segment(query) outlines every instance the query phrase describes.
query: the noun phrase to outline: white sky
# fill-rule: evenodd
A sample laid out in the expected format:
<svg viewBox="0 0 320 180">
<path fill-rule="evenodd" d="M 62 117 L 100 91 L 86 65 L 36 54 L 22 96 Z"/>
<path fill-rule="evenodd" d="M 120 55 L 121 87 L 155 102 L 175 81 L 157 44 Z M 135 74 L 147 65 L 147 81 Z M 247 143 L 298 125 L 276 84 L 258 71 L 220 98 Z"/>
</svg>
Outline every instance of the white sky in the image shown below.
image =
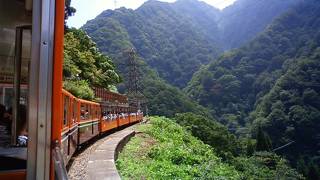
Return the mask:
<svg viewBox="0 0 320 180">
<path fill-rule="evenodd" d="M 115 0 L 73 0 L 72 1 L 71 5 L 76 8 L 77 11 L 74 16 L 73 16 L 69 18 L 67 23 L 69 26 L 78 28 L 85 24 L 87 21 L 93 19 L 103 11 L 109 9 L 114 9 L 115 7 Z M 116 6 L 116 8 L 123 7 L 134 9 L 138 8 L 140 6 L 147 0 L 116 0 L 117 1 Z M 236 1 L 237 0 L 199 0 L 205 2 L 220 9 L 222 9 L 230 5 Z M 161 0 L 159 1 L 169 2 L 173 2 L 176 0 Z"/>
</svg>

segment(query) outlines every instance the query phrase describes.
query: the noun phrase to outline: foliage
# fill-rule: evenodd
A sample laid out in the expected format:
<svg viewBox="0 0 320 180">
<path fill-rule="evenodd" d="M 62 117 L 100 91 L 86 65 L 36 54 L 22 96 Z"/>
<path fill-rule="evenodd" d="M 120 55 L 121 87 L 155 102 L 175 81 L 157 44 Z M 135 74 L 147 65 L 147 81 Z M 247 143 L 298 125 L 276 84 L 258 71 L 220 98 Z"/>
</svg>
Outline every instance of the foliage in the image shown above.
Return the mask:
<svg viewBox="0 0 320 180">
<path fill-rule="evenodd" d="M 67 21 L 69 17 L 74 15 L 76 11 L 76 10 L 75 8 L 71 6 L 71 0 L 66 0 L 65 3 L 65 15 L 64 19 L 65 17 L 65 20 L 64 25 L 66 30 L 67 28 L 66 21 Z"/>
<path fill-rule="evenodd" d="M 121 56 L 126 49 L 133 48 L 137 51 L 140 62 L 144 66 L 141 71 L 142 75 L 143 93 L 148 100 L 147 104 L 151 114 L 171 116 L 178 112 L 191 112 L 205 116 L 187 115 L 178 118 L 184 122 L 186 118 L 192 122 L 188 125 L 183 123 L 193 134 L 214 147 L 217 142 L 210 140 L 221 138 L 222 142 L 233 138 L 216 124 L 207 123 L 204 117 L 209 117 L 208 112 L 203 106 L 209 109 L 212 116 L 231 130 L 235 129 L 237 135 L 246 137 L 251 134 L 256 140 L 248 138 L 242 138 L 235 141 L 241 145 L 240 151 L 246 150 L 248 165 L 245 165 L 244 174 L 252 175 L 252 179 L 259 177 L 266 177 L 271 167 L 257 166 L 258 170 L 250 167 L 256 163 L 256 158 L 251 156 L 255 150 L 269 150 L 273 147 L 278 147 L 294 140 L 294 144 L 276 153 L 283 153 L 295 165 L 296 157 L 303 156 L 304 161 L 312 161 L 319 165 L 319 136 L 316 130 L 319 126 L 319 97 L 318 66 L 320 38 L 319 30 L 320 24 L 319 18 L 320 6 L 316 0 L 305 1 L 295 0 L 280 1 L 274 0 L 267 1 L 239 0 L 232 6 L 220 12 L 213 8 L 194 0 L 182 0 L 172 4 L 155 1 L 149 1 L 136 10 L 121 8 L 114 11 L 105 11 L 96 18 L 88 22 L 83 28 L 87 33 L 91 35 L 103 53 L 108 54 L 115 59 L 119 70 L 124 74 L 126 67 L 120 67 L 126 60 Z M 201 128 L 207 125 L 223 133 L 224 137 L 209 131 L 197 132 L 194 124 L 200 120 L 204 122 Z M 218 148 L 216 153 L 227 159 L 234 155 L 235 146 L 228 144 L 224 147 L 229 149 L 224 152 Z M 318 168 L 308 164 L 303 173 L 312 177 L 316 177 Z M 240 48 L 225 53 L 216 59 L 223 49 L 236 48 L 254 37 L 254 39 Z M 193 74 L 192 78 L 185 90 L 188 95 L 200 104 L 194 102 L 173 85 L 184 88 Z M 67 70 L 76 74 L 78 69 L 74 68 L 71 62 Z M 284 176 L 276 172 L 269 174 L 275 178 Z M 298 6 L 288 11 L 288 9 L 299 2 Z M 287 169 L 282 164 L 280 159 L 280 169 Z M 269 24 L 279 14 L 283 15 Z M 235 158 L 247 158 L 242 154 Z M 257 34 L 266 27 L 263 33 Z M 270 143 L 269 136 L 273 143 Z"/>
<path fill-rule="evenodd" d="M 162 80 L 154 73 L 150 71 L 144 76 L 143 81 L 144 85 L 143 86 L 143 93 L 147 100 L 148 100 L 147 104 L 148 108 L 150 114 L 155 115 L 160 115 L 169 117 L 173 117 L 176 113 L 191 112 L 202 115 L 211 117 L 211 116 L 207 109 L 199 105 L 193 101 L 180 90 L 179 89 L 167 84 Z"/>
<path fill-rule="evenodd" d="M 276 84 L 257 106 L 256 110 L 251 115 L 254 120 L 253 125 L 262 124 L 263 128 L 270 134 L 274 144 L 280 146 L 294 140 L 294 144 L 287 148 L 280 151 L 280 153 L 284 154 L 291 160 L 296 161 L 296 157 L 302 155 L 307 155 L 309 160 L 318 159 L 319 155 L 320 142 L 318 137 L 320 136 L 319 130 L 320 106 L 319 102 L 320 96 L 320 90 L 318 85 L 320 84 L 320 73 L 319 59 L 313 55 L 307 59 L 300 59 L 297 64 L 292 66 L 277 82 Z"/>
<path fill-rule="evenodd" d="M 292 6 L 297 4 L 301 0 L 287 0 L 283 1 L 275 0 L 266 0 L 268 1 L 260 0 L 237 0 L 233 5 L 226 8 L 222 11 L 221 16 L 219 20 L 219 26 L 223 27 L 222 38 L 222 44 L 225 49 L 230 49 L 239 47 L 243 44 L 251 40 L 268 26 L 272 20 L 288 10 Z"/>
<path fill-rule="evenodd" d="M 223 163 L 221 161 L 214 153 L 211 148 L 192 136 L 181 127 L 170 120 L 162 117 L 152 117 L 150 124 L 144 125 L 139 129 L 144 134 L 133 137 L 122 152 L 121 152 L 117 161 L 117 166 L 123 179 L 195 179 L 206 179 L 210 178 L 215 179 L 239 179 L 239 174 L 233 167 Z M 149 142 L 149 144 L 144 143 Z"/>
<path fill-rule="evenodd" d="M 226 127 L 222 125 L 215 120 L 201 115 L 197 115 L 192 113 L 185 113 L 181 114 L 177 114 L 174 118 L 175 122 L 185 128 L 192 133 L 192 135 L 200 139 L 200 140 L 214 148 L 218 155 L 224 159 L 230 159 L 234 156 L 238 154 L 240 150 L 239 149 L 240 145 L 236 137 L 229 132 Z"/>
<path fill-rule="evenodd" d="M 272 145 L 271 140 L 268 134 L 264 132 L 260 126 L 259 126 L 257 131 L 257 135 L 256 139 L 257 139 L 256 147 L 256 151 L 271 151 L 272 149 Z"/>
<path fill-rule="evenodd" d="M 93 100 L 94 98 L 94 93 L 90 86 L 88 82 L 84 80 L 75 81 L 71 81 L 67 80 L 69 81 L 64 81 L 63 85 L 65 89 L 71 93 L 75 96 L 79 98 L 90 100 Z"/>
<path fill-rule="evenodd" d="M 171 117 L 176 113 L 189 112 L 208 115 L 208 111 L 194 102 L 178 89 L 172 86 L 184 87 L 191 77 L 194 72 L 199 69 L 202 65 L 214 60 L 221 51 L 220 47 L 221 35 L 224 28 L 218 23 L 222 12 L 202 2 L 194 0 L 180 0 L 173 3 L 167 3 L 155 1 L 149 1 L 136 10 L 121 8 L 113 11 L 107 10 L 103 12 L 93 20 L 89 21 L 82 27 L 92 38 L 103 53 L 108 55 L 113 58 L 119 72 L 126 78 L 127 72 L 126 59 L 123 55 L 125 51 L 132 48 L 136 50 L 141 65 L 142 93 L 148 100 L 147 104 L 149 109 L 149 113 L 155 115 L 163 115 Z M 237 126 L 237 120 L 242 118 L 246 114 L 234 115 L 231 113 L 224 118 L 234 120 L 234 126 Z M 239 86 L 236 81 L 235 84 L 230 85 L 229 91 Z M 118 86 L 120 92 L 125 93 L 124 85 Z M 275 17 L 279 11 L 275 9 L 270 16 Z M 268 24 L 272 18 L 260 23 L 264 25 Z M 257 17 L 253 15 L 246 17 L 250 19 Z M 277 3 L 276 7 L 282 3 Z M 247 11 L 243 9 L 240 11 Z"/>
<path fill-rule="evenodd" d="M 114 11 L 109 10 L 105 11 L 94 19 L 85 24 L 83 28 L 93 39 L 96 42 L 103 52 L 119 56 L 125 49 L 132 48 L 136 49 L 139 56 L 143 58 L 146 63 L 151 67 L 156 69 L 160 76 L 168 82 L 179 87 L 184 87 L 191 78 L 193 73 L 198 69 L 201 64 L 206 63 L 216 57 L 219 51 L 216 45 L 213 41 L 209 41 L 204 34 L 202 29 L 195 19 L 211 21 L 205 18 L 214 18 L 215 15 L 203 17 L 202 8 L 215 12 L 215 9 L 203 3 L 195 3 L 197 9 L 190 9 L 186 10 L 183 5 L 188 1 L 171 4 L 155 1 L 148 1 L 136 10 L 121 8 Z M 192 18 L 190 18 L 184 13 L 189 13 Z M 214 24 L 208 28 L 214 29 Z"/>
<path fill-rule="evenodd" d="M 314 161 L 319 164 L 319 134 L 317 130 L 319 126 L 319 78 L 320 26 L 320 4 L 316 1 L 305 1 L 276 20 L 262 33 L 252 41 L 241 48 L 227 52 L 214 62 L 197 72 L 185 90 L 190 96 L 204 106 L 213 109 L 214 117 L 230 128 L 238 128 L 238 134 L 242 126 L 248 127 L 246 133 L 251 133 L 254 138 L 259 126 L 271 137 L 273 147 L 279 147 L 293 141 L 295 142 L 291 145 L 276 152 L 285 155 L 294 166 L 299 156 L 306 156 L 305 161 Z"/>
<path fill-rule="evenodd" d="M 287 162 L 286 160 L 281 158 L 273 153 L 265 152 L 257 152 L 252 156 L 248 158 L 249 157 L 239 157 L 235 158 L 232 164 L 234 165 L 236 169 L 242 172 L 243 172 L 242 177 L 244 179 L 305 179 L 293 169 L 289 167 Z"/>
<path fill-rule="evenodd" d="M 117 163 L 117 167 L 121 175 L 124 179 L 303 179 L 301 175 L 287 165 L 286 161 L 273 153 L 262 152 L 258 152 L 249 157 L 241 156 L 233 158 L 226 162 L 222 162 L 219 156 L 216 155 L 216 149 L 204 144 L 204 143 L 193 136 L 189 132 L 191 127 L 184 123 L 188 120 L 183 118 L 184 116 L 192 121 L 196 121 L 196 116 L 189 113 L 177 115 L 180 120 L 176 120 L 185 126 L 183 128 L 170 119 L 162 117 L 151 117 L 150 123 L 139 127 L 139 133 L 128 143 L 120 154 Z M 218 126 L 216 129 L 222 128 Z M 218 137 L 219 135 L 213 135 Z"/>
<path fill-rule="evenodd" d="M 79 95 L 82 97 L 86 97 L 91 98 L 91 91 L 85 92 L 92 87 L 97 86 L 101 87 L 108 88 L 120 82 L 120 76 L 115 72 L 115 68 L 110 58 L 100 53 L 95 44 L 86 33 L 80 30 L 75 29 L 71 29 L 65 34 L 64 49 L 64 60 L 63 73 L 65 84 L 65 89 L 75 91 Z M 85 94 L 79 94 L 83 92 Z M 75 86 L 79 85 L 79 87 Z"/>
<path fill-rule="evenodd" d="M 173 3 L 168 3 L 151 0 L 145 3 L 136 10 L 121 8 L 114 11 L 108 10 L 102 13 L 94 19 L 85 24 L 83 28 L 93 39 L 104 53 L 109 54 L 114 54 L 116 58 L 123 50 L 131 47 L 137 50 L 137 52 L 149 66 L 155 69 L 161 78 L 173 85 L 180 88 L 184 88 L 194 73 L 203 65 L 207 64 L 215 59 L 222 51 L 226 47 L 237 47 L 247 40 L 252 38 L 271 22 L 271 20 L 293 4 L 298 0 L 276 1 L 278 0 L 266 1 L 247 0 L 235 4 L 234 8 L 228 8 L 225 10 L 221 11 L 203 2 L 195 0 L 179 0 Z M 236 13 L 238 18 L 234 18 Z"/>
</svg>

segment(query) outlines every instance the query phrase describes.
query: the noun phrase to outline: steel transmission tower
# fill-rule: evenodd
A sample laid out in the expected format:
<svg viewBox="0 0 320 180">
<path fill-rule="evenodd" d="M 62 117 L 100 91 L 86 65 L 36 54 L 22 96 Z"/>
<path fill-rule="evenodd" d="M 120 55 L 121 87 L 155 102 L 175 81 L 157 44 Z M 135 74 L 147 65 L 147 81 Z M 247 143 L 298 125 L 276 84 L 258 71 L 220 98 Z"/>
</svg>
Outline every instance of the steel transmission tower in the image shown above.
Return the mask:
<svg viewBox="0 0 320 180">
<path fill-rule="evenodd" d="M 127 69 L 128 67 L 127 76 L 128 76 L 126 85 L 127 87 L 127 95 L 129 99 L 129 103 L 131 106 L 136 108 L 136 110 L 141 110 L 141 104 L 145 103 L 145 99 L 141 92 L 139 91 L 141 90 L 140 83 L 140 74 L 138 66 L 138 63 L 136 59 L 136 54 L 133 48 L 129 49 L 130 50 L 125 51 L 125 55 L 127 58 Z"/>
</svg>

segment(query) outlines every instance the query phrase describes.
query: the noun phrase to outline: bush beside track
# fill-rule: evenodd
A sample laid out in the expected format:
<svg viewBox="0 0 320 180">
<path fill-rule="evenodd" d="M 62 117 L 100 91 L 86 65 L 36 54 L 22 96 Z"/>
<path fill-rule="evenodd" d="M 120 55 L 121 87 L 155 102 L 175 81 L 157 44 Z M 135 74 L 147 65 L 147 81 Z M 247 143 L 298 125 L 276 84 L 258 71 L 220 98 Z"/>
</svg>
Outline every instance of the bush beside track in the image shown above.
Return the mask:
<svg viewBox="0 0 320 180">
<path fill-rule="evenodd" d="M 151 117 L 149 123 L 138 127 L 137 131 L 139 131 L 124 148 L 117 161 L 117 167 L 123 179 L 195 179 L 240 179 L 240 174 L 231 166 L 222 162 L 216 155 L 212 148 L 193 136 L 183 128 L 175 123 L 171 120 L 163 117 Z"/>
</svg>

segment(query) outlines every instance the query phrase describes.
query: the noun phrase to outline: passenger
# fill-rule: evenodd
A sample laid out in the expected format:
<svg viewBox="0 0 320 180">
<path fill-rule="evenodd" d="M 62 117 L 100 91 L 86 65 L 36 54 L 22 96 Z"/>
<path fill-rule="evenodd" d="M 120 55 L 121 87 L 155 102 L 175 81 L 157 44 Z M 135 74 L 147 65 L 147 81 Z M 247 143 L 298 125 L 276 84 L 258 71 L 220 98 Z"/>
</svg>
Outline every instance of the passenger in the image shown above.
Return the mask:
<svg viewBox="0 0 320 180">
<path fill-rule="evenodd" d="M 3 117 L 4 115 L 4 114 L 6 111 L 6 109 L 4 105 L 0 104 L 0 116 L 1 120 L 0 118 L 1 122 Z"/>
<path fill-rule="evenodd" d="M 87 109 L 85 113 L 85 118 L 88 119 L 89 119 L 89 111 Z"/>
<path fill-rule="evenodd" d="M 3 122 L 7 125 L 7 130 L 11 132 L 12 122 L 13 117 L 12 114 L 12 107 L 10 107 L 4 114 L 3 118 Z"/>
<path fill-rule="evenodd" d="M 107 120 L 107 112 L 105 110 L 102 114 L 102 116 L 103 120 Z"/>
<path fill-rule="evenodd" d="M 17 145 L 19 146 L 26 147 L 28 142 L 28 137 L 27 120 L 27 111 L 26 106 L 22 105 L 20 105 L 20 118 L 17 122 L 17 131 L 18 135 L 17 140 Z"/>
<path fill-rule="evenodd" d="M 108 112 L 108 120 L 111 121 L 112 121 L 112 116 L 111 112 Z"/>
<path fill-rule="evenodd" d="M 85 118 L 85 112 L 82 108 L 80 117 L 83 121 Z"/>
<path fill-rule="evenodd" d="M 0 147 L 6 147 L 10 145 L 11 137 L 11 120 L 7 119 L 7 116 L 5 119 L 6 113 L 6 109 L 4 105 L 0 104 Z"/>
</svg>

